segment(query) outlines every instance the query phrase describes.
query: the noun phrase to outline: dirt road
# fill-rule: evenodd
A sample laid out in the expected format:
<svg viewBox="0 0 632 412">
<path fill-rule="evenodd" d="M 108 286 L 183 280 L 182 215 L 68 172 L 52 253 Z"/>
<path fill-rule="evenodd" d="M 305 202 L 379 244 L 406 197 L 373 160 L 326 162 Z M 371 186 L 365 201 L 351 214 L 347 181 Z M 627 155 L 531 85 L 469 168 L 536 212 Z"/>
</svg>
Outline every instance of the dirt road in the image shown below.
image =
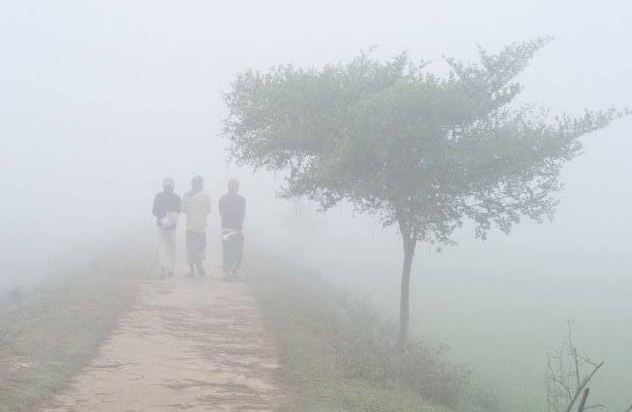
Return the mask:
<svg viewBox="0 0 632 412">
<path fill-rule="evenodd" d="M 73 381 L 69 389 L 56 397 L 45 411 L 266 411 L 275 410 L 283 403 L 284 398 L 274 383 L 273 374 L 278 365 L 273 344 L 263 328 L 253 297 L 245 283 L 228 283 L 210 278 L 189 279 L 176 277 L 165 281 L 149 280 L 142 283 L 139 299 L 114 333 L 104 344 L 95 359 Z"/>
</svg>

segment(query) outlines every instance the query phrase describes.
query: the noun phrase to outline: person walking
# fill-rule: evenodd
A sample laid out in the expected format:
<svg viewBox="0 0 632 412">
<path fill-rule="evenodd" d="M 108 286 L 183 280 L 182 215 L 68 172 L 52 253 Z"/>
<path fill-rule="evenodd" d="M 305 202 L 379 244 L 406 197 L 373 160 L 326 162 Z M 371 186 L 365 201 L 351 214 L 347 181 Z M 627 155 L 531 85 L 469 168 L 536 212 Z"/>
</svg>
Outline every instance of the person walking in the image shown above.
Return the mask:
<svg viewBox="0 0 632 412">
<path fill-rule="evenodd" d="M 225 280 L 232 280 L 238 278 L 242 260 L 244 239 L 243 230 L 243 223 L 245 218 L 246 206 L 246 199 L 238 193 L 240 185 L 238 179 L 231 179 L 228 183 L 228 192 L 219 199 L 219 211 L 221 219 L 223 255 L 223 271 Z"/>
<path fill-rule="evenodd" d="M 181 211 L 181 197 L 174 193 L 175 185 L 174 179 L 167 177 L 163 181 L 163 191 L 156 194 L 154 200 L 152 212 L 157 221 L 158 237 L 158 262 L 162 278 L 173 276 L 175 268 L 176 234 L 176 228 L 179 215 Z"/>
<path fill-rule="evenodd" d="M 187 262 L 189 269 L 187 276 L 192 277 L 196 274 L 200 276 L 205 276 L 205 270 L 202 262 L 206 259 L 206 237 L 207 217 L 211 209 L 211 203 L 210 198 L 207 194 L 203 192 L 204 186 L 204 182 L 202 176 L 194 176 L 191 182 L 192 188 L 184 195 L 183 202 L 183 209 L 186 216 L 186 248 Z"/>
</svg>

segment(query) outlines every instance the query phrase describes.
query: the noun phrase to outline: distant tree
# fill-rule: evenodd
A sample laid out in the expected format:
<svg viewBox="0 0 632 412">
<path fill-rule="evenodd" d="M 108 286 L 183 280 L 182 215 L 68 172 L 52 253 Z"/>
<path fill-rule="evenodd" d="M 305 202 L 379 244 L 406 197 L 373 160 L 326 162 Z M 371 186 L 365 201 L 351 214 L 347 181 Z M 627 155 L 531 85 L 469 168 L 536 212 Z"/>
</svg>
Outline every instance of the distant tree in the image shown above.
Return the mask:
<svg viewBox="0 0 632 412">
<path fill-rule="evenodd" d="M 561 166 L 581 152 L 580 136 L 604 127 L 628 111 L 587 111 L 580 117 L 561 116 L 550 119 L 546 111 L 510 104 L 523 88 L 515 79 L 536 52 L 548 42 L 548 37 L 507 46 L 496 55 L 479 48 L 479 63 L 466 63 L 446 57 L 451 70 L 445 78 L 428 72 L 426 63 L 414 64 L 405 53 L 383 62 L 364 53 L 347 64 L 327 65 L 320 69 L 304 69 L 285 64 L 264 72 L 248 70 L 238 75 L 225 99 L 230 111 L 225 121 L 224 135 L 228 139 L 230 155 L 237 163 L 265 169 L 288 171 L 281 196 L 288 198 L 303 197 L 318 201 L 325 211 L 344 199 L 351 202 L 358 211 L 376 213 L 385 227 L 397 223 L 403 241 L 403 267 L 401 285 L 400 342 L 406 342 L 409 323 L 409 286 L 412 263 L 418 241 L 433 244 L 453 244 L 452 233 L 468 219 L 474 221 L 476 237 L 483 238 L 494 225 L 506 233 L 524 216 L 539 221 L 552 218 L 557 201 L 554 195 L 562 188 L 559 179 Z"/>
</svg>

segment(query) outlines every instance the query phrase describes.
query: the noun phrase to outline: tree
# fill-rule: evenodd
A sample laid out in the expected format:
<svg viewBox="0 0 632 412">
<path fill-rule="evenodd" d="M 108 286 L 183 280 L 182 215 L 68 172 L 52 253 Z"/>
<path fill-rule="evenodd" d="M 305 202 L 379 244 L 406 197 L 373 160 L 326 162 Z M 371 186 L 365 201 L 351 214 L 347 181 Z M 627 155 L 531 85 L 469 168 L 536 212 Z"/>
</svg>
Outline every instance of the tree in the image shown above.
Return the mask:
<svg viewBox="0 0 632 412">
<path fill-rule="evenodd" d="M 546 375 L 547 393 L 547 410 L 551 412 L 571 412 L 577 403 L 577 411 L 581 412 L 585 410 L 604 407 L 600 404 L 592 405 L 586 405 L 588 396 L 590 392 L 589 385 L 596 374 L 603 366 L 605 362 L 594 362 L 588 356 L 581 354 L 575 343 L 574 335 L 576 330 L 576 324 L 569 319 L 567 339 L 559 350 L 552 351 L 547 356 L 547 371 Z"/>
<path fill-rule="evenodd" d="M 301 197 L 319 201 L 324 211 L 343 200 L 351 202 L 358 211 L 376 214 L 385 226 L 397 224 L 403 243 L 403 264 L 401 286 L 400 342 L 404 343 L 408 334 L 410 273 L 417 244 L 422 241 L 434 244 L 453 244 L 452 233 L 468 219 L 474 221 L 476 236 L 483 239 L 491 228 L 496 226 L 506 233 L 524 216 L 539 221 L 552 218 L 557 201 L 555 195 L 561 188 L 559 176 L 562 165 L 580 154 L 582 146 L 579 137 L 605 126 L 628 111 L 587 111 L 577 118 L 563 115 L 551 119 L 546 111 L 511 104 L 523 88 L 516 80 L 536 52 L 548 42 L 548 37 L 510 45 L 495 55 L 479 48 L 479 63 L 465 63 L 452 58 L 445 59 L 451 69 L 449 75 L 443 77 L 427 72 L 427 63 L 416 64 L 404 53 L 384 62 L 363 53 L 350 62 L 327 65 L 320 69 L 304 69 L 285 64 L 266 71 L 246 70 L 237 76 L 225 98 L 230 111 L 225 121 L 224 136 L 228 139 L 230 156 L 239 164 L 288 173 L 280 196 L 288 198 Z"/>
<path fill-rule="evenodd" d="M 546 376 L 547 398 L 547 412 L 583 412 L 592 409 L 602 409 L 606 406 L 600 404 L 588 404 L 588 398 L 592 393 L 589 387 L 593 379 L 604 365 L 604 362 L 595 362 L 580 352 L 575 343 L 575 334 L 577 327 L 574 321 L 568 320 L 568 334 L 566 340 L 558 350 L 551 351 L 547 356 L 547 371 Z M 632 412 L 632 405 L 630 405 L 622 412 Z"/>
</svg>

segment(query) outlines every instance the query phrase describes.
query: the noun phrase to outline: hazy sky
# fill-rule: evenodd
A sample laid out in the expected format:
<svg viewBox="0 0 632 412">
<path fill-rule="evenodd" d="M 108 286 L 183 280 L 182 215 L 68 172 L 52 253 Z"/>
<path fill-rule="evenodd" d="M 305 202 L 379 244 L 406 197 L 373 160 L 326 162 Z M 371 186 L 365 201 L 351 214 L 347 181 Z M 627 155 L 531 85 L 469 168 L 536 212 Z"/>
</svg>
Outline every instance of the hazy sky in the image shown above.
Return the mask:
<svg viewBox="0 0 632 412">
<path fill-rule="evenodd" d="M 0 135 L 0 182 L 5 190 L 2 215 L 7 217 L 0 239 L 3 247 L 23 250 L 23 246 L 55 241 L 55 245 L 89 236 L 98 238 L 122 227 L 149 222 L 148 205 L 164 174 L 176 177 L 179 191 L 185 189 L 192 174 L 204 174 L 213 197 L 220 195 L 225 179 L 233 174 L 245 176 L 244 189 L 250 193 L 253 217 L 288 207 L 274 200 L 270 178 L 254 178 L 226 165 L 222 142 L 218 137 L 224 108 L 221 96 L 237 71 L 250 67 L 262 68 L 281 63 L 316 65 L 348 58 L 377 44 L 376 56 L 387 57 L 407 48 L 414 57 L 434 60 L 438 71 L 443 70 L 441 55 L 473 58 L 477 42 L 494 51 L 507 43 L 541 35 L 555 35 L 556 41 L 545 48 L 523 76 L 526 90 L 522 99 L 561 111 L 579 113 L 585 107 L 632 106 L 632 59 L 628 52 L 632 29 L 632 3 L 625 1 L 578 2 L 574 1 L 400 1 L 378 2 L 356 1 L 238 1 L 228 2 L 188 1 L 1 1 L 0 6 Z M 567 185 L 556 223 L 547 227 L 523 226 L 515 236 L 498 241 L 497 247 L 562 248 L 571 251 L 629 251 L 626 236 L 632 228 L 630 184 L 631 120 L 627 119 L 586 138 L 587 155 L 567 167 Z M 364 220 L 340 236 L 364 236 Z M 332 222 L 335 234 L 341 214 L 323 219 Z M 9 253 L 2 258 L 21 262 L 23 256 Z"/>
<path fill-rule="evenodd" d="M 526 89 L 520 100 L 579 115 L 584 108 L 632 107 L 632 3 L 628 0 L 574 1 L 445 0 L 439 1 L 233 1 L 229 2 L 142 0 L 63 1 L 0 0 L 0 184 L 4 192 L 0 204 L 0 287 L 39 273 L 48 254 L 88 240 L 107 240 L 115 234 L 153 226 L 149 207 L 164 175 L 176 177 L 178 191 L 186 191 L 191 175 L 201 173 L 214 200 L 222 193 L 227 177 L 238 175 L 250 204 L 246 235 L 278 250 L 292 250 L 295 258 L 387 303 L 397 301 L 400 248 L 395 231 L 384 231 L 367 218 L 353 218 L 345 206 L 324 217 L 273 198 L 279 180 L 227 166 L 219 133 L 224 110 L 221 95 L 237 72 L 247 67 L 263 68 L 282 63 L 310 66 L 345 60 L 377 44 L 375 55 L 386 58 L 405 49 L 415 58 L 435 61 L 430 70 L 445 71 L 441 55 L 474 59 L 477 43 L 493 51 L 508 43 L 542 35 L 553 35 L 556 40 L 541 51 L 522 77 Z M 580 284 L 593 313 L 617 313 L 611 332 L 617 332 L 617 316 L 632 320 L 631 284 L 616 280 L 632 276 L 631 242 L 632 224 L 632 117 L 585 138 L 586 154 L 566 167 L 563 178 L 567 185 L 555 223 L 542 225 L 522 224 L 510 237 L 494 233 L 487 242 L 472 241 L 470 231 L 459 234 L 460 246 L 438 255 L 423 245 L 415 263 L 413 313 L 420 311 L 439 339 L 456 340 L 472 324 L 462 312 L 478 310 L 498 317 L 498 300 L 488 296 L 518 296 L 505 307 L 557 302 L 546 286 L 572 276 L 591 279 Z M 467 346 L 472 359 L 486 357 L 490 346 L 507 338 L 501 335 L 497 341 L 481 339 L 481 347 Z M 560 300 L 560 317 L 574 312 L 572 301 Z M 534 365 L 538 365 L 542 347 L 532 349 Z M 491 339 L 483 326 L 470 332 Z M 463 305 L 461 312 L 447 313 L 457 302 Z M 558 318 L 547 327 L 558 330 Z"/>
</svg>

